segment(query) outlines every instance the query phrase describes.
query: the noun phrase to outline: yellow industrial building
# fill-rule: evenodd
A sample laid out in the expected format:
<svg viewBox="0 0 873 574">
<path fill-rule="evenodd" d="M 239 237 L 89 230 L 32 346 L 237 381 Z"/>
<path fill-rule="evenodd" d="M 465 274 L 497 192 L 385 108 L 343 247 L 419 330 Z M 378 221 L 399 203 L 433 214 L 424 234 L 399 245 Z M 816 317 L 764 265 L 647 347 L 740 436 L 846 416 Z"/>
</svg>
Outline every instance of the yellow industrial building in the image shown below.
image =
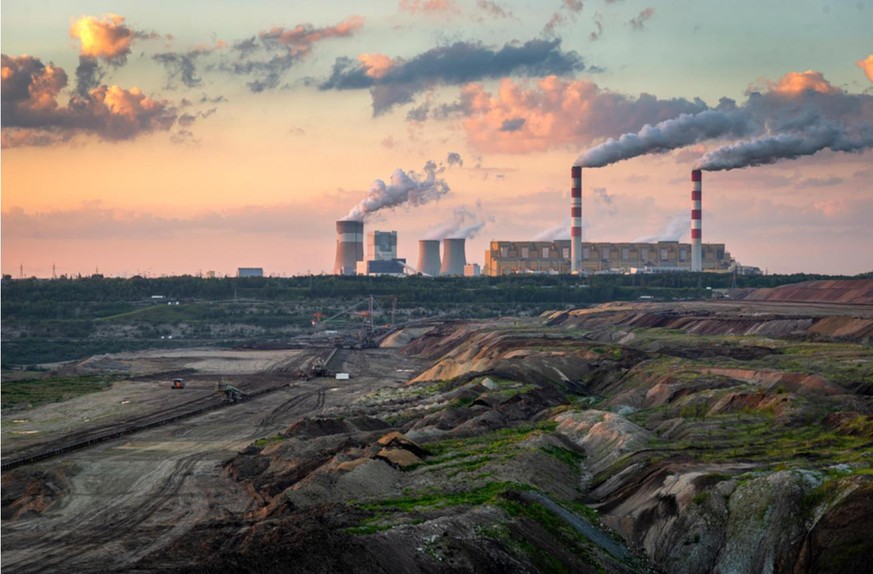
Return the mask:
<svg viewBox="0 0 873 574">
<path fill-rule="evenodd" d="M 583 273 L 592 273 L 608 271 L 631 272 L 648 270 L 653 271 L 691 270 L 691 244 L 674 241 L 662 241 L 655 243 L 601 243 L 583 242 L 581 252 L 581 268 Z M 551 241 L 491 241 L 489 250 L 485 252 L 484 274 L 490 276 L 524 273 L 570 274 L 570 240 Z M 702 245 L 704 271 L 728 271 L 734 263 L 724 244 L 712 243 Z"/>
</svg>

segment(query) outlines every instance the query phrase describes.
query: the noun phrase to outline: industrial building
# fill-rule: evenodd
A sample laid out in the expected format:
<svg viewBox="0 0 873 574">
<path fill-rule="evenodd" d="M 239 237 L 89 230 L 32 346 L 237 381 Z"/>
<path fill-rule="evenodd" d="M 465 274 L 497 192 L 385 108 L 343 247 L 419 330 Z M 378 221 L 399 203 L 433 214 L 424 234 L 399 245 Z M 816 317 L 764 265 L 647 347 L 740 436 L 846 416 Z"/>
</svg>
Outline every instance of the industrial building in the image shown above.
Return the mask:
<svg viewBox="0 0 873 574">
<path fill-rule="evenodd" d="M 397 258 L 397 231 L 380 231 L 376 230 L 367 234 L 368 259 L 364 261 L 358 261 L 356 265 L 356 272 L 360 275 L 404 275 L 406 266 L 406 260 Z"/>
<path fill-rule="evenodd" d="M 367 242 L 369 259 L 373 261 L 389 261 L 397 259 L 397 231 L 374 231 L 367 234 Z"/>
<path fill-rule="evenodd" d="M 655 243 L 604 243 L 580 242 L 579 272 L 592 273 L 614 270 L 631 272 L 631 270 L 691 270 L 692 245 L 675 241 L 664 241 Z M 533 273 L 566 274 L 571 272 L 571 240 L 551 241 L 492 241 L 485 255 L 484 275 L 495 276 L 519 273 Z M 734 263 L 724 244 L 702 244 L 702 270 L 707 271 L 728 271 Z"/>
</svg>

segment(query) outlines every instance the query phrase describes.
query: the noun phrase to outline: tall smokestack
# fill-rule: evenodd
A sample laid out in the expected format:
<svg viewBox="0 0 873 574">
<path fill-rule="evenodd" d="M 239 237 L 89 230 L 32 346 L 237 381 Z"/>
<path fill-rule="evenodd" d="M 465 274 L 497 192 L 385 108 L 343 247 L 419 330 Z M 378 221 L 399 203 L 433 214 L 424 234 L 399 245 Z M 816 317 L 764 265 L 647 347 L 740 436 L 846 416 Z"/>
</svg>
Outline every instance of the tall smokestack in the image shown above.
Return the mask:
<svg viewBox="0 0 873 574">
<path fill-rule="evenodd" d="M 337 238 L 336 255 L 334 274 L 339 275 L 356 275 L 356 263 L 363 260 L 364 254 L 364 226 L 363 221 L 347 220 L 336 221 Z"/>
<path fill-rule="evenodd" d="M 582 206 L 581 166 L 573 166 L 571 170 L 571 183 L 572 181 L 571 193 L 571 273 L 580 273 L 582 268 L 581 261 L 581 251 L 582 220 L 581 216 Z"/>
<path fill-rule="evenodd" d="M 419 240 L 419 256 L 417 270 L 423 274 L 435 277 L 440 274 L 441 264 L 439 246 L 440 240 Z"/>
<path fill-rule="evenodd" d="M 466 263 L 465 248 L 465 239 L 461 238 L 448 238 L 443 240 L 443 255 L 442 264 L 440 270 L 440 275 L 459 276 L 463 276 Z"/>
<path fill-rule="evenodd" d="M 699 169 L 694 169 L 691 173 L 692 188 L 691 197 L 692 202 L 691 217 L 691 271 L 702 271 L 702 171 Z"/>
</svg>

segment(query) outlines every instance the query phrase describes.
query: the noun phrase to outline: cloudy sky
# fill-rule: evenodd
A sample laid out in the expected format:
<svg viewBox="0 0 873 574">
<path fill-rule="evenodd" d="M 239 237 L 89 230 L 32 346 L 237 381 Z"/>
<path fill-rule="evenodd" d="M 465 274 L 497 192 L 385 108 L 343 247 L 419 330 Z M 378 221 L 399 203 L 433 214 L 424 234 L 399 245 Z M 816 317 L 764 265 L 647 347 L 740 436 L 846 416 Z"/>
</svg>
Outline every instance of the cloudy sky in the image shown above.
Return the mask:
<svg viewBox="0 0 873 574">
<path fill-rule="evenodd" d="M 398 230 L 400 256 L 416 262 L 418 238 L 468 234 L 468 259 L 482 264 L 488 241 L 568 237 L 570 166 L 582 163 L 584 239 L 590 241 L 689 240 L 690 169 L 703 166 L 704 242 L 721 242 L 742 263 L 777 272 L 859 273 L 873 269 L 873 0 L 563 0 L 203 1 L 3 0 L 2 13 L 2 273 L 44 276 L 100 272 L 107 275 L 233 273 L 239 266 L 259 266 L 272 276 L 332 271 L 336 219 L 364 218 L 367 229 Z"/>
</svg>

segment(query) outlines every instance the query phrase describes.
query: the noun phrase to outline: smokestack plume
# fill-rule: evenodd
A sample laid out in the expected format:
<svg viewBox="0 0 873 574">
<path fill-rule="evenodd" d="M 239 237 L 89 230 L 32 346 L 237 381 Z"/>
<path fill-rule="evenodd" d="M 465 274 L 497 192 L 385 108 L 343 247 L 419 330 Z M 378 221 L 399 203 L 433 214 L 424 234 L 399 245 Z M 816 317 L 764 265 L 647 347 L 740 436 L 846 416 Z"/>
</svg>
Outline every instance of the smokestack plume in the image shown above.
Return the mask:
<svg viewBox="0 0 873 574">
<path fill-rule="evenodd" d="M 691 197 L 692 202 L 691 217 L 691 271 L 702 272 L 702 171 L 699 169 L 694 169 L 691 173 L 692 188 Z"/>
<path fill-rule="evenodd" d="M 364 253 L 364 226 L 363 221 L 341 220 L 336 222 L 337 235 L 336 240 L 336 257 L 334 269 L 334 275 L 355 275 L 357 262 L 363 261 Z"/>
<path fill-rule="evenodd" d="M 838 152 L 857 153 L 873 147 L 873 126 L 847 126 L 829 122 L 822 122 L 822 124 L 801 132 L 780 133 L 727 145 L 709 152 L 701 158 L 699 168 L 709 171 L 727 170 L 775 163 L 782 159 L 794 160 L 827 149 Z"/>
<path fill-rule="evenodd" d="M 417 269 L 420 273 L 431 276 L 439 276 L 441 268 L 440 249 L 440 240 L 425 239 L 419 241 L 419 257 Z"/>
<path fill-rule="evenodd" d="M 582 187 L 581 183 L 582 169 L 578 164 L 571 167 L 571 227 L 570 231 L 571 239 L 571 273 L 577 273 L 581 272 L 581 255 L 582 251 L 581 247 L 582 225 Z"/>
<path fill-rule="evenodd" d="M 401 169 L 396 169 L 388 183 L 378 179 L 374 181 L 366 197 L 350 210 L 345 219 L 361 221 L 380 210 L 394 208 L 401 205 L 416 206 L 425 204 L 438 199 L 450 192 L 450 187 L 443 178 L 439 177 L 446 169 L 444 165 L 438 165 L 433 161 L 429 161 L 424 164 L 423 174 L 418 174 L 413 171 L 407 172 Z M 455 163 L 461 161 L 459 156 Z"/>
<path fill-rule="evenodd" d="M 466 263 L 465 246 L 465 239 L 461 238 L 447 238 L 443 240 L 443 258 L 440 270 L 440 275 L 447 276 L 463 276 Z"/>
</svg>

